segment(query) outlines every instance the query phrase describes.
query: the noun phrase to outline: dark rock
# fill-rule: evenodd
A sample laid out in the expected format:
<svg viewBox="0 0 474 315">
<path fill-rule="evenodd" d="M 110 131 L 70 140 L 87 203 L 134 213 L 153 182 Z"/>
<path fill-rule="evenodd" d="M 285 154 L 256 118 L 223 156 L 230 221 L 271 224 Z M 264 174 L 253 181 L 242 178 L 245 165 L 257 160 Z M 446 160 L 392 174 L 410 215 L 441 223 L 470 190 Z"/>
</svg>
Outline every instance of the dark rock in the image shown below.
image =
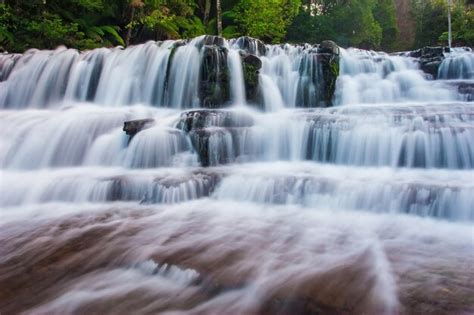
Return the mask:
<svg viewBox="0 0 474 315">
<path fill-rule="evenodd" d="M 259 55 L 265 55 L 267 51 L 267 49 L 265 45 L 261 40 L 253 38 L 246 36 L 242 36 L 244 37 L 239 37 L 236 41 L 237 45 L 243 50 L 250 54 Z"/>
<path fill-rule="evenodd" d="M 199 158 L 200 164 L 204 167 L 232 162 L 235 157 L 242 151 L 237 140 L 239 133 L 245 128 L 252 126 L 254 122 L 252 117 L 246 114 L 238 112 L 222 110 L 194 110 L 182 114 L 181 118 L 176 127 L 189 134 L 193 147 Z M 230 136 L 233 142 L 232 148 L 232 152 L 228 152 L 229 144 Z"/>
<path fill-rule="evenodd" d="M 181 47 L 187 44 L 188 43 L 184 40 L 178 40 L 180 41 L 175 41 L 170 49 L 170 53 L 167 65 L 165 81 L 165 89 L 167 88 L 168 82 L 170 75 L 171 68 L 173 63 L 172 63 L 174 55 L 179 47 Z"/>
<path fill-rule="evenodd" d="M 21 54 L 1 54 L 0 57 L 0 82 L 3 81 L 7 80 L 8 77 L 15 66 L 17 62 L 23 55 Z"/>
<path fill-rule="evenodd" d="M 147 119 L 141 119 L 128 121 L 124 122 L 123 130 L 128 136 L 129 134 L 129 141 L 139 132 L 150 127 L 154 124 L 154 119 L 149 118 Z"/>
<path fill-rule="evenodd" d="M 252 117 L 242 113 L 224 110 L 192 110 L 181 114 L 181 117 L 176 127 L 185 132 L 189 132 L 195 129 L 199 129 L 211 127 L 223 127 L 227 128 L 240 127 L 249 127 L 253 125 L 254 121 Z"/>
<path fill-rule="evenodd" d="M 450 52 L 448 47 L 424 47 L 417 50 L 409 52 L 407 55 L 414 58 L 418 58 L 420 65 L 420 69 L 424 72 L 430 75 L 433 79 L 437 79 L 438 71 L 440 65 L 445 57 L 444 53 Z"/>
<path fill-rule="evenodd" d="M 459 94 L 463 95 L 465 101 L 471 102 L 474 101 L 474 82 L 468 81 L 447 81 L 446 83 L 455 88 Z"/>
<path fill-rule="evenodd" d="M 230 84 L 229 71 L 227 63 L 227 56 L 228 52 L 227 48 L 214 45 L 212 46 L 204 46 L 202 55 L 202 59 L 200 72 L 199 91 L 199 96 L 203 107 L 212 108 L 217 108 L 230 101 Z"/>
<path fill-rule="evenodd" d="M 259 71 L 262 67 L 262 63 L 260 59 L 256 55 L 250 54 L 242 54 L 242 65 L 244 78 L 244 82 L 247 102 L 256 104 L 258 103 L 259 89 Z"/>
<path fill-rule="evenodd" d="M 225 47 L 225 39 L 222 37 L 217 36 L 213 35 L 207 35 L 204 37 L 203 44 L 203 45 Z"/>
<path fill-rule="evenodd" d="M 338 55 L 340 54 L 340 50 L 338 45 L 333 41 L 329 40 L 324 40 L 319 44 L 318 51 L 320 53 L 326 53 L 331 54 Z"/>
<path fill-rule="evenodd" d="M 243 61 L 245 63 L 251 65 L 258 70 L 261 69 L 262 65 L 262 61 L 257 56 L 250 54 L 248 54 L 244 56 Z"/>
<path fill-rule="evenodd" d="M 335 91 L 336 83 L 339 74 L 340 48 L 334 41 L 326 40 L 319 45 L 318 50 L 317 59 L 321 69 L 322 83 L 319 77 L 315 79 L 320 81 L 315 83 L 318 88 L 319 99 L 318 106 L 321 107 L 327 107 L 332 106 L 332 99 Z"/>
</svg>

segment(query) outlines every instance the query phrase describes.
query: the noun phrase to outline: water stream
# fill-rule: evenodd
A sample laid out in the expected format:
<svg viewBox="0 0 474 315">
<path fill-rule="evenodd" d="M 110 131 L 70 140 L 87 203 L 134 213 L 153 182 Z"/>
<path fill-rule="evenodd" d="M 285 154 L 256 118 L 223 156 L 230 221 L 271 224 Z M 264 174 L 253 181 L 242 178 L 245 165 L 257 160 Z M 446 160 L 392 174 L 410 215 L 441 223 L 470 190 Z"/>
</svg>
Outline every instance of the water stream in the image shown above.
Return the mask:
<svg viewBox="0 0 474 315">
<path fill-rule="evenodd" d="M 474 313 L 474 105 L 465 87 L 474 86 L 474 53 L 458 48 L 443 60 L 436 81 L 421 71 L 416 58 L 355 49 L 341 50 L 340 67 L 332 107 L 318 107 L 322 69 L 312 46 L 266 45 L 243 39 L 225 41 L 215 58 L 227 68 L 215 71 L 221 97 L 228 82 L 228 98 L 219 109 L 205 109 L 201 95 L 202 61 L 210 54 L 205 36 L 188 41 L 150 42 L 129 48 L 102 48 L 82 53 L 61 47 L 53 51 L 28 50 L 24 55 L 0 55 L 0 202 L 2 218 L 0 240 L 0 313 L 11 314 L 232 314 L 463 314 Z M 248 100 L 245 70 L 240 59 L 250 53 L 260 56 L 257 98 Z M 154 123 L 131 138 L 121 130 L 125 121 L 152 118 Z"/>
</svg>

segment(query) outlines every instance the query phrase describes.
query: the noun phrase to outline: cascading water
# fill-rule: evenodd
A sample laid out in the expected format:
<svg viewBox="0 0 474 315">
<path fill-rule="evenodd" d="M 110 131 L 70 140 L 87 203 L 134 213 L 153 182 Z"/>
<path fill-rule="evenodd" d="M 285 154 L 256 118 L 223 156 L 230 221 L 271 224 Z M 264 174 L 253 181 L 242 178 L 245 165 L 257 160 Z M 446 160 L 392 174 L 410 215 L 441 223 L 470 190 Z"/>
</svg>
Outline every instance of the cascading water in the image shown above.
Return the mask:
<svg viewBox="0 0 474 315">
<path fill-rule="evenodd" d="M 51 51 L 31 50 L 21 55 L 0 54 L 0 149 L 2 226 L 0 230 L 0 288 L 0 312 L 34 314 L 144 314 L 166 312 L 200 314 L 418 314 L 422 313 L 465 314 L 474 312 L 472 275 L 474 206 L 474 154 L 473 53 L 468 49 L 455 49 L 440 63 L 437 81 L 422 71 L 416 58 L 355 49 L 341 49 L 337 59 L 317 46 L 267 45 L 247 37 L 226 41 L 218 37 L 203 36 L 187 41 L 150 42 L 128 48 L 98 49 L 81 53 L 64 47 Z M 332 70 L 340 74 L 331 81 Z"/>
</svg>

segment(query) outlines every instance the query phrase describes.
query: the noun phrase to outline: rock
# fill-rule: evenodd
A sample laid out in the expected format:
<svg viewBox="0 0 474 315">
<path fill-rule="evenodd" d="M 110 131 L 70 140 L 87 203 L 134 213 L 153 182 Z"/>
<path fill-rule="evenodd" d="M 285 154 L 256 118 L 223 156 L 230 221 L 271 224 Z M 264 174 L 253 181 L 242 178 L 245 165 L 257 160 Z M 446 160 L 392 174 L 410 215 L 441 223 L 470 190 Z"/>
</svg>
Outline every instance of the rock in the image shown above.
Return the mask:
<svg viewBox="0 0 474 315">
<path fill-rule="evenodd" d="M 211 127 L 223 127 L 228 128 L 249 127 L 253 125 L 254 121 L 252 117 L 246 114 L 238 112 L 225 110 L 193 110 L 182 113 L 180 119 L 175 127 L 188 133 L 193 130 Z"/>
<path fill-rule="evenodd" d="M 329 40 L 325 40 L 321 42 L 318 48 L 318 52 L 321 53 L 327 53 L 335 55 L 339 55 L 340 54 L 340 50 L 338 45 L 333 41 Z"/>
<path fill-rule="evenodd" d="M 242 65 L 244 78 L 244 82 L 247 102 L 257 104 L 259 96 L 259 71 L 262 67 L 262 63 L 260 59 L 256 55 L 250 54 L 242 54 Z"/>
<path fill-rule="evenodd" d="M 458 90 L 456 91 L 464 97 L 464 101 L 470 102 L 474 101 L 474 82 L 470 81 L 461 81 L 457 80 L 455 81 L 446 81 L 446 84 L 448 84 L 452 86 Z"/>
<path fill-rule="evenodd" d="M 332 99 L 335 91 L 336 83 L 339 74 L 340 50 L 338 46 L 335 42 L 328 40 L 324 40 L 320 45 L 318 49 L 318 58 L 321 65 L 323 79 L 323 83 L 320 87 L 321 102 L 319 106 L 326 107 L 332 106 Z"/>
<path fill-rule="evenodd" d="M 247 53 L 257 55 L 265 55 L 267 50 L 267 49 L 265 45 L 261 40 L 246 36 L 242 36 L 244 37 L 239 37 L 236 41 L 236 43 L 240 48 L 241 49 L 246 51 Z"/>
<path fill-rule="evenodd" d="M 408 56 L 415 58 L 418 58 L 420 65 L 420 69 L 424 72 L 431 75 L 432 79 L 437 79 L 438 71 L 440 65 L 445 57 L 444 53 L 449 52 L 449 47 L 424 47 L 417 50 L 409 52 Z"/>
<path fill-rule="evenodd" d="M 204 37 L 203 44 L 203 45 L 225 47 L 225 40 L 223 37 L 212 35 L 207 35 Z"/>
<path fill-rule="evenodd" d="M 239 112 L 223 110 L 194 110 L 183 113 L 176 127 L 189 134 L 192 145 L 199 158 L 200 164 L 205 167 L 232 162 L 235 157 L 241 151 L 237 140 L 240 132 L 245 128 L 252 126 L 254 122 L 253 118 L 246 114 Z M 230 136 L 234 144 L 229 152 L 229 138 Z"/>
<path fill-rule="evenodd" d="M 186 45 L 188 43 L 184 40 L 177 40 L 179 41 L 175 41 L 170 48 L 170 53 L 167 65 L 166 74 L 166 85 L 168 81 L 168 80 L 170 76 L 171 66 L 172 68 L 172 63 L 174 55 L 179 47 Z"/>
<path fill-rule="evenodd" d="M 123 130 L 128 136 L 129 134 L 129 141 L 139 132 L 150 127 L 155 123 L 154 119 L 150 118 L 146 118 L 148 119 L 142 119 L 127 121 L 124 122 Z"/>
<path fill-rule="evenodd" d="M 252 66 L 256 69 L 258 70 L 261 69 L 262 65 L 262 61 L 257 56 L 250 54 L 244 55 L 243 62 Z"/>
<path fill-rule="evenodd" d="M 205 45 L 203 49 L 199 85 L 199 96 L 203 107 L 212 108 L 217 108 L 230 101 L 230 92 L 229 71 L 227 61 L 227 56 L 228 52 L 227 48 L 214 45 L 210 46 Z"/>
<path fill-rule="evenodd" d="M 8 77 L 15 66 L 17 62 L 22 56 L 22 54 L 0 54 L 0 82 L 8 79 Z"/>
</svg>

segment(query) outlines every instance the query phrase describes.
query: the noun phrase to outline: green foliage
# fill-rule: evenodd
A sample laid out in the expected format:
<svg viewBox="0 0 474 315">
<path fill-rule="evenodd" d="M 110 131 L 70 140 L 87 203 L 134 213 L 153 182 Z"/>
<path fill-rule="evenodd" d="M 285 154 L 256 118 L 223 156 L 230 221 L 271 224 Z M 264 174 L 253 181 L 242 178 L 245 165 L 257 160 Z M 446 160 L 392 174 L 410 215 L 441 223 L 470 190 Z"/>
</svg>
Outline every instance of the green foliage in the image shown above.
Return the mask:
<svg viewBox="0 0 474 315">
<path fill-rule="evenodd" d="M 312 1 L 306 1 L 303 5 L 301 12 L 295 19 L 289 29 L 287 39 L 293 42 L 298 42 L 305 40 L 311 43 L 316 43 L 328 39 L 336 41 L 339 45 L 346 46 L 353 46 L 376 49 L 380 48 L 383 34 L 389 34 L 391 28 L 396 28 L 392 31 L 396 37 L 397 34 L 395 12 L 395 8 L 393 4 L 393 0 L 384 0 L 380 1 L 370 0 L 354 0 L 350 1 L 336 0 L 323 0 L 316 2 L 317 6 L 311 6 Z M 379 21 L 383 19 L 389 21 L 382 25 Z M 382 2 L 391 2 L 384 5 Z"/>
<path fill-rule="evenodd" d="M 107 4 L 106 0 L 68 0 L 62 1 L 56 0 L 32 0 L 30 1 L 8 1 L 4 4 L 0 4 L 0 48 L 10 51 L 23 51 L 29 48 L 53 48 L 59 45 L 64 45 L 81 49 L 88 49 L 103 46 L 108 46 L 125 43 L 119 34 L 120 27 L 104 23 L 110 18 L 111 12 L 106 9 Z M 109 8 L 115 7 L 112 4 Z"/>
<path fill-rule="evenodd" d="M 415 47 L 431 46 L 436 45 L 447 45 L 448 37 L 448 23 L 447 19 L 448 9 L 446 1 L 440 0 L 413 0 L 413 7 L 412 9 L 413 15 L 416 20 L 416 28 Z M 452 32 L 454 45 L 468 45 L 472 46 L 474 43 L 474 18 L 473 7 L 467 5 L 464 0 L 453 1 L 451 12 L 452 18 Z"/>
<path fill-rule="evenodd" d="M 207 33 L 205 27 L 201 19 L 193 14 L 197 6 L 194 1 L 186 0 L 176 0 L 172 1 L 158 0 L 132 0 L 130 6 L 133 11 L 131 19 L 126 28 L 131 30 L 139 40 L 142 34 L 151 34 L 152 39 L 173 39 L 193 37 Z"/>
<path fill-rule="evenodd" d="M 393 50 L 396 46 L 399 32 L 397 25 L 395 4 L 394 4 L 393 0 L 378 0 L 375 7 L 373 11 L 374 18 L 380 26 L 382 30 L 382 37 L 380 47 L 382 50 L 389 51 Z"/>
<path fill-rule="evenodd" d="M 447 7 L 444 0 L 413 0 L 412 4 L 413 6 L 412 10 L 416 23 L 415 47 L 433 46 L 439 44 L 439 37 L 447 28 Z"/>
<path fill-rule="evenodd" d="M 415 47 L 431 46 L 436 45 L 447 45 L 448 37 L 448 23 L 447 19 L 448 9 L 446 1 L 440 0 L 414 0 L 412 9 L 414 17 L 417 21 L 416 28 Z M 465 45 L 472 46 L 474 43 L 474 10 L 472 6 L 467 5 L 465 1 L 461 0 L 454 1 L 451 9 L 453 45 Z"/>
<path fill-rule="evenodd" d="M 452 30 L 452 40 L 455 45 L 474 46 L 474 8 L 472 7 L 463 8 L 462 6 L 457 5 L 454 9 L 453 15 Z M 444 32 L 439 36 L 439 41 L 446 43 L 448 39 L 448 32 Z"/>
<path fill-rule="evenodd" d="M 29 48 L 50 49 L 60 45 L 82 49 L 91 49 L 96 47 L 133 44 L 151 40 L 189 38 L 204 34 L 216 34 L 216 0 L 211 0 L 5 0 L 0 3 L 0 51 L 21 52 Z M 394 0 L 221 0 L 222 10 L 223 36 L 227 38 L 249 35 L 269 42 L 278 43 L 282 41 L 316 43 L 329 38 L 344 46 L 355 46 L 365 48 L 389 50 L 396 49 L 398 34 Z M 411 0 L 413 17 L 416 22 L 415 46 L 435 45 L 447 42 L 447 8 L 445 0 Z M 453 43 L 461 45 L 474 45 L 474 18 L 473 7 L 466 4 L 466 0 L 453 0 Z"/>
<path fill-rule="evenodd" d="M 277 43 L 283 39 L 286 33 L 287 28 L 297 14 L 301 3 L 301 0 L 241 0 L 234 9 L 235 20 L 239 27 L 242 33 L 254 37 L 267 41 Z"/>
</svg>

